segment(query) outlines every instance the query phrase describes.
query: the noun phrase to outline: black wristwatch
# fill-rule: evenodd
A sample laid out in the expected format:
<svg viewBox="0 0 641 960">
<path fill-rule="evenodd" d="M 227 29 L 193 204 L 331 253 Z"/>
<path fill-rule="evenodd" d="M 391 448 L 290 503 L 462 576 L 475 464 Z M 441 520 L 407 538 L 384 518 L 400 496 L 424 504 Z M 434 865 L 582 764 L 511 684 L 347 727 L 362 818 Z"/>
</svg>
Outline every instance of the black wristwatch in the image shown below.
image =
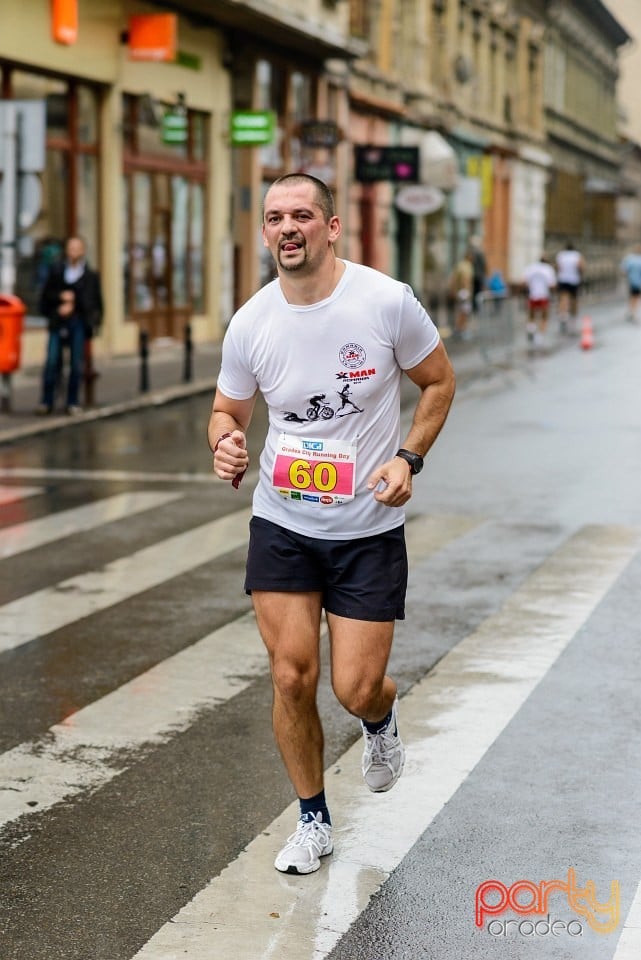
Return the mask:
<svg viewBox="0 0 641 960">
<path fill-rule="evenodd" d="M 417 475 L 423 469 L 424 463 L 423 457 L 418 454 L 403 448 L 402 448 L 397 451 L 396 456 L 405 460 L 410 465 L 410 471 L 413 476 Z"/>
</svg>

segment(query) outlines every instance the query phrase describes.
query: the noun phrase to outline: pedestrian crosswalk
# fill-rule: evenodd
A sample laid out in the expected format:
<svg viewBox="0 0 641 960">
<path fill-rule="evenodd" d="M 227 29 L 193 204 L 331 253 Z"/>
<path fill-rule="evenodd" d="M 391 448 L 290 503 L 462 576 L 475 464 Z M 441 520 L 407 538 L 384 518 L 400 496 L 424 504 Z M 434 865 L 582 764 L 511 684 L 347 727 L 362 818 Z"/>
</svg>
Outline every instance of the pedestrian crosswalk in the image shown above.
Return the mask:
<svg viewBox="0 0 641 960">
<path fill-rule="evenodd" d="M 2 723 L 15 729 L 17 745 L 0 754 L 0 837 L 4 879 L 10 884 L 0 907 L 0 956 L 16 960 L 60 957 L 64 960 L 265 960 L 275 958 L 350 960 L 352 953 L 341 954 L 341 941 L 510 723 L 639 553 L 639 532 L 625 527 L 595 526 L 568 533 L 518 527 L 500 533 L 516 545 L 531 537 L 520 570 L 485 588 L 497 593 L 492 609 L 467 619 L 456 596 L 443 618 L 456 625 L 446 651 L 427 645 L 412 623 L 422 622 L 422 608 L 445 603 L 453 569 L 460 571 L 458 589 L 474 591 L 482 574 L 483 545 L 498 535 L 492 519 L 471 515 L 415 515 L 407 523 L 408 552 L 412 566 L 408 621 L 398 626 L 396 664 L 402 686 L 400 721 L 408 752 L 406 772 L 390 794 L 370 795 L 360 783 L 360 735 L 353 719 L 332 714 L 327 733 L 327 780 L 335 829 L 335 852 L 319 872 L 303 880 L 274 872 L 274 855 L 295 824 L 297 810 L 286 790 L 270 736 L 268 666 L 246 597 L 227 612 L 227 598 L 215 596 L 231 554 L 246 544 L 249 510 L 247 498 L 228 513 L 190 483 L 130 480 L 128 490 L 94 498 L 90 471 L 85 472 L 87 503 L 44 515 L 30 510 L 52 478 L 40 475 L 37 487 L 19 485 L 33 478 L 6 475 L 0 505 L 0 576 L 10 582 L 13 565 L 28 553 L 34 568 L 47 563 L 52 543 L 93 537 L 96 560 L 90 569 L 59 581 L 55 567 L 38 571 L 49 583 L 0 606 L 0 662 L 40 674 L 42 698 L 50 696 L 44 666 L 67 630 L 86 631 L 105 612 L 118 619 L 129 642 L 154 649 L 157 627 L 142 600 L 153 590 L 171 592 L 173 583 L 211 571 L 211 594 L 194 596 L 219 625 L 115 686 L 105 665 L 104 692 L 35 734 L 19 739 L 22 710 L 18 694 Z M 150 543 L 140 540 L 135 518 L 144 514 L 152 528 L 159 509 L 185 518 L 186 530 Z M 114 521 L 131 521 L 120 557 L 103 562 L 100 531 Z M 626 923 L 614 960 L 630 960 L 640 952 L 634 908 Z M 64 876 L 75 893 L 48 915 L 41 898 Z M 427 938 L 424 952 L 406 952 L 406 960 L 460 957 L 467 952 L 443 953 Z M 203 783 L 203 794 L 179 797 L 175 777 Z M 201 497 L 206 522 L 193 525 L 192 497 Z M 24 522 L 1 510 L 24 497 Z M 83 682 L 73 657 L 67 665 L 70 685 Z M 320 700 L 322 711 L 333 701 L 325 676 Z M 87 862 L 86 845 L 99 850 L 104 862 Z M 127 844 L 120 837 L 131 837 L 128 816 L 141 832 Z M 616 937 L 601 956 L 615 956 Z M 358 960 L 382 960 L 374 949 Z M 242 756 L 225 754 L 232 740 Z M 255 816 L 233 817 L 256 807 Z"/>
<path fill-rule="evenodd" d="M 245 510 L 207 523 L 157 544 L 139 550 L 99 568 L 61 582 L 23 598 L 8 603 L 0 611 L 0 651 L 12 649 L 67 625 L 71 622 L 111 606 L 208 561 L 239 546 L 246 540 L 249 511 Z"/>
<path fill-rule="evenodd" d="M 2 529 L 1 557 L 9 557 L 61 539 L 79 532 L 93 530 L 110 521 L 129 517 L 143 511 L 161 507 L 180 496 L 176 493 L 156 492 L 141 492 L 133 491 L 101 499 L 74 509 L 61 511 L 42 518 L 21 523 Z M 32 495 L 41 491 L 34 487 Z"/>
</svg>

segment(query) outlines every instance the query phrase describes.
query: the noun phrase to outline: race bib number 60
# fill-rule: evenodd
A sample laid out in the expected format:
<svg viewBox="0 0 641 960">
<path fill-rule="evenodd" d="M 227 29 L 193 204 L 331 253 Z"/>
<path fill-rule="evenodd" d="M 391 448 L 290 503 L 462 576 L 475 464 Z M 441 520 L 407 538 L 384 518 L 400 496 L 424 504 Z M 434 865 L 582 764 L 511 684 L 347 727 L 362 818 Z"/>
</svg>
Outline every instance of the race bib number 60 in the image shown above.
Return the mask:
<svg viewBox="0 0 641 960">
<path fill-rule="evenodd" d="M 273 470 L 272 483 L 281 495 L 293 501 L 326 505 L 338 505 L 354 499 L 356 456 L 356 443 L 346 441 L 302 438 L 283 433 L 279 436 Z"/>
</svg>

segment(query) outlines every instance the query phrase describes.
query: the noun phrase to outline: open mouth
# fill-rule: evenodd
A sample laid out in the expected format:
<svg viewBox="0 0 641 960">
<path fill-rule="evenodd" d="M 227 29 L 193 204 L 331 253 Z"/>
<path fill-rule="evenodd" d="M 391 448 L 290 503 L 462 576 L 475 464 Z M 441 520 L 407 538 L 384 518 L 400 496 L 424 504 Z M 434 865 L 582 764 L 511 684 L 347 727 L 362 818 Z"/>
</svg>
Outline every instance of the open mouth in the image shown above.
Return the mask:
<svg viewBox="0 0 641 960">
<path fill-rule="evenodd" d="M 297 251 L 302 248 L 302 244 L 299 242 L 291 241 L 287 241 L 282 243 L 280 248 L 282 252 L 288 253 L 292 253 Z"/>
</svg>

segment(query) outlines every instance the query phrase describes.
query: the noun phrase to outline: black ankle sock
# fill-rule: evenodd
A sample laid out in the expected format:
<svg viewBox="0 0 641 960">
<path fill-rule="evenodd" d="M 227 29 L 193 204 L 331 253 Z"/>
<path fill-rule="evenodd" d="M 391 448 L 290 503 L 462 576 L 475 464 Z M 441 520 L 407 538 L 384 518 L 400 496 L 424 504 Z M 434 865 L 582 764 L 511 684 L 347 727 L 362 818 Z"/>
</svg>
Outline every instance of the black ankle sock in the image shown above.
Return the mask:
<svg viewBox="0 0 641 960">
<path fill-rule="evenodd" d="M 366 720 L 363 720 L 363 724 L 370 734 L 374 734 L 379 733 L 387 727 L 392 722 L 393 707 L 386 716 L 386 717 L 379 721 L 375 722 L 370 722 Z"/>
<path fill-rule="evenodd" d="M 299 797 L 301 819 L 306 818 L 307 813 L 315 816 L 319 811 L 322 815 L 322 823 L 331 824 L 331 820 L 327 806 L 324 788 L 315 796 L 307 799 Z"/>
</svg>

